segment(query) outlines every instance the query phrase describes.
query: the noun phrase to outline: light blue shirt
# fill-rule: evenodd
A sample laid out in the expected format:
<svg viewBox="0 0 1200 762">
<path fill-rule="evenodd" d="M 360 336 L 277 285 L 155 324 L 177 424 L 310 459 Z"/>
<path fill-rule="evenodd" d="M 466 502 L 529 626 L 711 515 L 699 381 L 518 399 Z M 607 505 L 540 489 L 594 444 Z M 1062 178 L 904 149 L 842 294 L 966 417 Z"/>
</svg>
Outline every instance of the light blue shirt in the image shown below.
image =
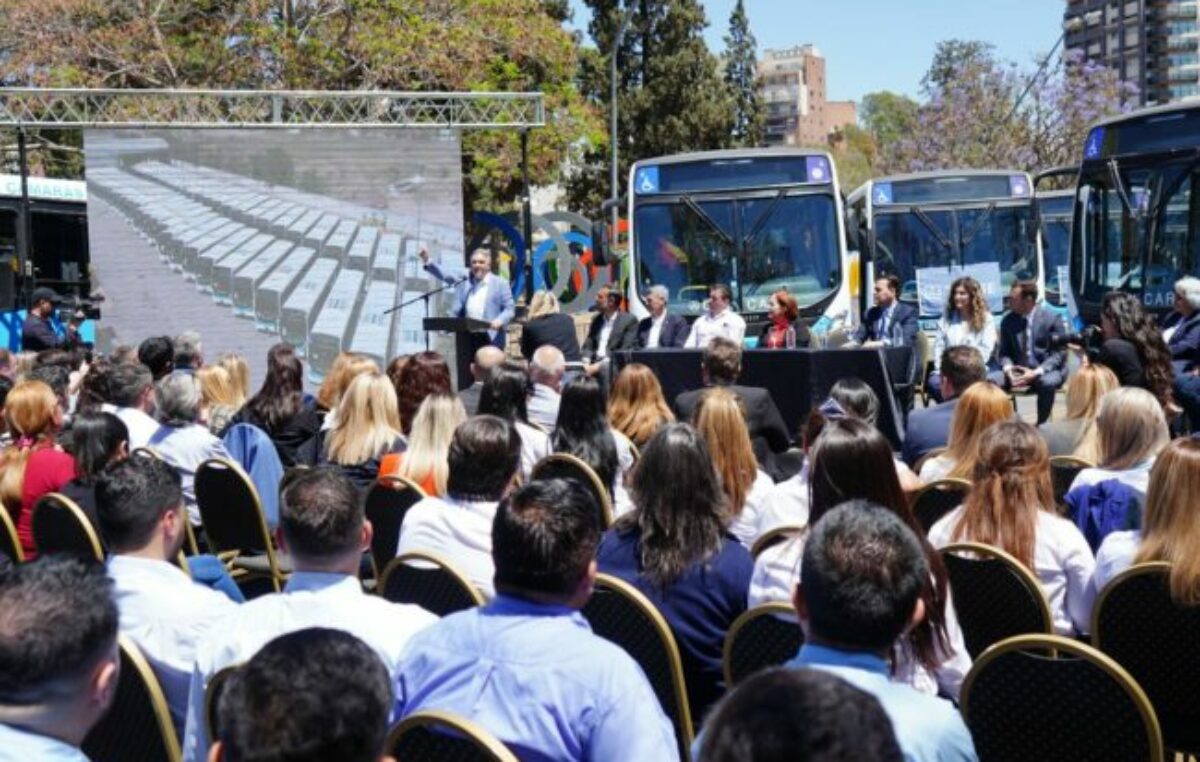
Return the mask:
<svg viewBox="0 0 1200 762">
<path fill-rule="evenodd" d="M 678 751 L 673 729 L 640 667 L 618 646 L 593 634 L 580 612 L 566 607 L 538 604 L 500 594 L 489 605 L 454 614 L 413 637 L 400 657 L 396 719 L 423 710 L 444 710 L 469 718 L 504 742 L 521 760 L 589 760 L 593 762 L 677 759 Z"/>
<path fill-rule="evenodd" d="M 78 749 L 60 740 L 37 734 L 12 726 L 0 724 L 0 762 L 62 761 L 77 762 L 88 762 L 88 758 Z"/>
<path fill-rule="evenodd" d="M 221 441 L 204 426 L 199 424 L 189 424 L 181 427 L 161 425 L 149 439 L 146 445 L 153 449 L 163 460 L 180 474 L 184 501 L 192 526 L 200 526 L 201 520 L 194 488 L 195 473 L 200 464 L 209 459 L 217 458 L 233 460 Z"/>
<path fill-rule="evenodd" d="M 792 668 L 813 668 L 832 673 L 876 698 L 892 721 L 894 732 L 907 762 L 947 762 L 977 759 L 972 739 L 959 712 L 948 701 L 918 692 L 909 685 L 891 681 L 888 666 L 883 659 L 869 653 L 844 651 L 806 643 L 786 666 Z"/>
</svg>

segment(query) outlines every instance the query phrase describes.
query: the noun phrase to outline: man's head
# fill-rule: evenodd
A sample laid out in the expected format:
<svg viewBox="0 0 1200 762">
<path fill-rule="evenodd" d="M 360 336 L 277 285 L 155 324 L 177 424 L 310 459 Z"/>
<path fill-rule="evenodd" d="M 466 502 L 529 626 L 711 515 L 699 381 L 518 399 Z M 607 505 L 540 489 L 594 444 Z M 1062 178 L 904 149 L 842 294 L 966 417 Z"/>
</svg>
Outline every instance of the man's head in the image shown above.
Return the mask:
<svg viewBox="0 0 1200 762">
<path fill-rule="evenodd" d="M 167 336 L 149 337 L 139 345 L 137 354 L 140 362 L 150 370 L 154 380 L 158 380 L 172 371 L 174 366 L 175 349 L 173 339 Z"/>
<path fill-rule="evenodd" d="M 595 557 L 600 535 L 597 504 L 591 493 L 573 479 L 534 480 L 506 497 L 499 505 L 493 522 L 492 539 L 496 589 L 501 592 L 540 601 L 581 607 L 590 595 L 596 569 Z"/>
<path fill-rule="evenodd" d="M 900 279 L 895 274 L 885 274 L 876 278 L 874 284 L 874 304 L 880 307 L 886 309 L 896 302 L 901 285 Z"/>
<path fill-rule="evenodd" d="M 154 378 L 148 367 L 140 363 L 122 363 L 112 368 L 109 378 L 109 391 L 112 404 L 120 408 L 135 408 L 148 413 L 154 409 Z"/>
<path fill-rule="evenodd" d="M 535 350 L 533 355 L 530 370 L 531 378 L 534 383 L 550 387 L 556 390 L 560 388 L 566 365 L 565 357 L 561 350 L 551 345 L 544 345 Z"/>
<path fill-rule="evenodd" d="M 600 288 L 596 293 L 595 304 L 597 310 L 604 314 L 609 315 L 614 314 L 620 310 L 621 295 L 619 290 L 613 286 L 605 285 Z"/>
<path fill-rule="evenodd" d="M 714 315 L 718 314 L 730 307 L 732 300 L 732 292 L 728 285 L 722 284 L 715 284 L 709 288 L 709 310 Z"/>
<path fill-rule="evenodd" d="M 838 506 L 821 517 L 813 527 L 805 545 L 801 567 L 801 575 L 794 602 L 809 639 L 848 650 L 882 653 L 888 650 L 900 635 L 924 616 L 920 595 L 930 573 L 921 544 L 910 528 L 892 511 L 873 503 L 855 500 Z"/>
<path fill-rule="evenodd" d="M 941 359 L 942 395 L 947 400 L 958 396 L 973 384 L 986 379 L 987 371 L 982 355 L 975 347 L 959 346 L 945 349 Z"/>
<path fill-rule="evenodd" d="M 1038 298 L 1038 286 L 1035 280 L 1018 280 L 1013 283 L 1010 292 L 1010 311 L 1023 316 L 1030 314 L 1036 306 Z"/>
<path fill-rule="evenodd" d="M 491 415 L 478 415 L 459 425 L 455 430 L 448 453 L 448 468 L 447 493 L 457 499 L 485 502 L 497 502 L 502 498 L 512 482 L 520 463 L 520 438 L 516 428 L 504 419 Z"/>
<path fill-rule="evenodd" d="M 199 421 L 203 402 L 200 381 L 195 373 L 188 371 L 173 371 L 158 381 L 155 386 L 155 396 L 158 417 L 160 421 L 171 426 L 185 426 Z"/>
<path fill-rule="evenodd" d="M 77 746 L 113 700 L 119 676 L 119 660 L 116 646 L 118 614 L 104 565 L 67 556 L 51 555 L 17 566 L 0 577 L 0 723 L 19 725 Z"/>
<path fill-rule="evenodd" d="M 485 249 L 481 248 L 475 250 L 471 255 L 469 262 L 470 273 L 472 278 L 477 281 L 484 279 L 491 270 L 491 254 Z"/>
<path fill-rule="evenodd" d="M 365 516 L 361 500 L 353 483 L 337 469 L 323 467 L 310 470 L 292 481 L 282 494 L 278 535 L 282 549 L 289 553 L 297 571 L 325 572 L 351 574 L 357 573 L 362 552 L 370 545 L 371 527 Z"/>
<path fill-rule="evenodd" d="M 30 299 L 30 312 L 35 313 L 41 317 L 48 318 L 53 312 L 54 304 L 59 301 L 58 295 L 51 289 L 44 287 L 38 287 L 32 293 Z"/>
<path fill-rule="evenodd" d="M 174 367 L 180 369 L 188 369 L 195 370 L 203 367 L 203 359 L 201 338 L 199 333 L 195 331 L 187 331 L 174 338 Z"/>
<path fill-rule="evenodd" d="M 489 344 L 478 349 L 475 353 L 470 367 L 473 378 L 478 382 L 484 382 L 492 369 L 504 361 L 505 357 L 504 352 L 499 348 Z"/>
<path fill-rule="evenodd" d="M 172 468 L 158 458 L 132 457 L 118 462 L 104 469 L 96 480 L 95 497 L 100 529 L 114 554 L 148 553 L 165 561 L 174 559 L 185 541 L 187 515 L 184 509 L 180 475 Z"/>
<path fill-rule="evenodd" d="M 286 634 L 269 642 L 231 676 L 218 702 L 218 738 L 209 759 L 230 762 L 285 760 L 292 762 L 321 762 L 334 759 L 343 762 L 376 762 L 383 757 L 388 720 L 393 700 L 389 672 L 378 655 L 360 639 L 339 629 L 310 628 Z"/>
<path fill-rule="evenodd" d="M 28 380 L 38 380 L 47 384 L 53 391 L 65 411 L 69 406 L 70 371 L 65 366 L 58 364 L 47 364 L 34 367 L 24 377 Z"/>
<path fill-rule="evenodd" d="M 666 307 L 669 300 L 669 291 L 665 285 L 653 285 L 647 290 L 643 296 L 645 302 L 651 314 L 656 317 L 662 314 Z"/>
<path fill-rule="evenodd" d="M 726 385 L 734 383 L 740 374 L 742 350 L 736 342 L 722 337 L 714 337 L 704 350 L 702 358 L 702 373 L 707 384 Z"/>
</svg>

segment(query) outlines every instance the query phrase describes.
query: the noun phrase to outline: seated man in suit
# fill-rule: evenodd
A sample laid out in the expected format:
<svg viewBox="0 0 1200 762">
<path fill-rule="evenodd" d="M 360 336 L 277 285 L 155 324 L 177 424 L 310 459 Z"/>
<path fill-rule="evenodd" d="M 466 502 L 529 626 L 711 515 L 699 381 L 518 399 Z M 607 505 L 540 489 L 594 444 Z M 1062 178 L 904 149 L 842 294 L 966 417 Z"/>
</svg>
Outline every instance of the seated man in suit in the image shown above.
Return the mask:
<svg viewBox="0 0 1200 762">
<path fill-rule="evenodd" d="M 480 248 L 470 255 L 468 278 L 460 280 L 446 276 L 438 264 L 429 262 L 428 250 L 422 249 L 419 253 L 424 269 L 439 280 L 454 287 L 455 301 L 451 315 L 487 321 L 490 329 L 487 333 L 471 334 L 473 350 L 488 343 L 503 349 L 506 340 L 505 327 L 515 315 L 515 307 L 510 285 L 507 280 L 491 272 L 491 256 L 487 250 Z"/>
<path fill-rule="evenodd" d="M 690 328 L 686 320 L 681 316 L 667 312 L 670 291 L 663 285 L 655 285 L 650 287 L 643 296 L 646 305 L 650 312 L 650 316 L 640 321 L 637 331 L 637 347 L 642 348 L 681 348 L 687 340 Z"/>
<path fill-rule="evenodd" d="M 628 313 L 620 311 L 621 295 L 617 287 L 605 285 L 598 290 L 596 296 L 596 305 L 598 312 L 592 321 L 582 349 L 587 375 L 597 375 L 607 366 L 613 352 L 632 348 L 636 346 L 638 324 L 636 318 Z"/>
<path fill-rule="evenodd" d="M 943 402 L 928 408 L 912 410 L 908 418 L 902 453 L 904 461 L 911 466 L 930 451 L 947 445 L 953 413 L 961 393 L 972 384 L 987 379 L 987 370 L 980 352 L 973 347 L 959 346 L 946 349 L 941 357 Z"/>
<path fill-rule="evenodd" d="M 1002 321 L 1000 327 L 999 350 L 1000 363 L 1004 374 L 1004 389 L 1015 392 L 1032 391 L 1037 394 L 1037 421 L 1039 425 L 1049 420 L 1057 389 L 1066 381 L 1066 347 L 1054 349 L 1051 342 L 1067 333 L 1059 314 L 1038 305 L 1038 287 L 1035 281 L 1015 281 L 1010 292 L 1010 312 Z"/>
<path fill-rule="evenodd" d="M 463 404 L 468 416 L 476 415 L 484 383 L 492 369 L 504 362 L 505 356 L 502 350 L 490 344 L 477 349 L 470 365 L 470 369 L 473 380 L 472 384 L 458 393 L 459 398 Z"/>
<path fill-rule="evenodd" d="M 1191 423 L 1193 431 L 1200 430 L 1200 279 L 1187 275 L 1174 284 L 1174 310 L 1163 318 L 1164 334 L 1171 356 L 1175 379 L 1174 392 L 1176 401 L 1184 410 Z"/>
<path fill-rule="evenodd" d="M 749 435 L 759 465 L 774 478 L 779 478 L 771 453 L 784 453 L 792 443 L 789 432 L 768 390 L 762 388 L 741 386 L 735 383 L 741 370 L 742 347 L 730 339 L 714 336 L 704 351 L 701 368 L 704 386 L 725 386 L 741 400 Z M 680 420 L 690 422 L 705 390 L 699 389 L 681 393 L 675 400 L 675 410 Z"/>
<path fill-rule="evenodd" d="M 915 346 L 919 326 L 917 309 L 899 301 L 898 296 L 901 284 L 899 278 L 891 273 L 876 277 L 874 285 L 874 306 L 867 311 L 859 328 L 853 336 L 854 342 L 865 347 L 892 346 Z"/>
</svg>

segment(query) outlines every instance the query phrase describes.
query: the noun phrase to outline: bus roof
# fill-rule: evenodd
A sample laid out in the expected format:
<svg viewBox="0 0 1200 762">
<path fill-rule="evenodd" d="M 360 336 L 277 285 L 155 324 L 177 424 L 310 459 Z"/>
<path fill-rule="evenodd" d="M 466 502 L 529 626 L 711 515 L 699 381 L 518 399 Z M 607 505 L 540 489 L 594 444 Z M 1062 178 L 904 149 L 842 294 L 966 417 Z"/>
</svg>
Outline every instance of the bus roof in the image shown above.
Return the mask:
<svg viewBox="0 0 1200 762">
<path fill-rule="evenodd" d="M 1175 103 L 1149 107 L 1098 121 L 1089 129 L 1083 150 L 1083 162 L 1094 161 L 1132 153 L 1161 152 L 1200 146 L 1200 97 Z"/>
<path fill-rule="evenodd" d="M 825 151 L 813 149 L 778 147 L 756 148 L 726 149 L 709 151 L 684 153 L 640 160 L 634 164 L 641 165 L 653 164 L 660 165 L 687 163 L 700 161 L 729 160 L 777 156 L 788 157 L 799 157 L 818 156 L 829 158 L 830 154 Z"/>
<path fill-rule="evenodd" d="M 860 189 L 870 184 L 877 184 L 883 182 L 902 182 L 920 180 L 965 177 L 980 177 L 1007 176 L 1028 173 L 1018 169 L 971 169 L 957 169 L 935 170 L 923 172 L 907 173 L 872 178 L 862 185 Z"/>
<path fill-rule="evenodd" d="M 1028 200 L 1032 195 L 1032 182 L 1028 173 L 1021 170 L 989 169 L 958 169 L 902 174 L 873 178 L 849 194 L 848 201 L 855 202 L 869 192 L 871 203 L 877 206 L 925 204 L 949 204 L 1007 200 Z"/>
<path fill-rule="evenodd" d="M 740 149 L 690 153 L 635 162 L 630 171 L 631 188 L 635 197 L 642 197 L 701 192 L 719 192 L 799 186 L 833 186 L 836 182 L 832 159 L 828 153 L 816 150 L 776 148 L 772 149 Z"/>
</svg>

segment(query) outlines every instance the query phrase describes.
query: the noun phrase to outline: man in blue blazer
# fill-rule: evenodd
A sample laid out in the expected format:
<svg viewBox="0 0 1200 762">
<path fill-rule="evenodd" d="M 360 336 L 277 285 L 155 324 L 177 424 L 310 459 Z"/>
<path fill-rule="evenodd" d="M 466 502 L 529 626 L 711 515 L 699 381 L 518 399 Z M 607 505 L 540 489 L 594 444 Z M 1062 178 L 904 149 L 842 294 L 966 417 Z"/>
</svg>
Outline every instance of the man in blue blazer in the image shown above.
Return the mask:
<svg viewBox="0 0 1200 762">
<path fill-rule="evenodd" d="M 1191 423 L 1193 431 L 1200 430 L 1200 280 L 1189 275 L 1177 281 L 1174 287 L 1174 311 L 1168 314 L 1163 321 L 1163 329 L 1173 329 L 1168 340 L 1168 348 L 1171 354 L 1175 380 L 1175 399 L 1186 413 Z"/>
<path fill-rule="evenodd" d="M 642 348 L 682 348 L 689 334 L 690 326 L 682 316 L 668 312 L 666 308 L 669 300 L 669 291 L 664 285 L 654 285 L 647 290 L 643 297 L 651 316 L 641 320 L 637 329 L 637 347 Z"/>
<path fill-rule="evenodd" d="M 1053 341 L 1066 334 L 1066 327 L 1059 313 L 1038 305 L 1038 287 L 1035 281 L 1015 281 L 1010 292 L 1010 311 L 1000 323 L 999 354 L 1006 390 L 1015 392 L 1032 391 L 1037 394 L 1037 412 L 1039 425 L 1047 421 L 1051 414 L 1057 389 L 1065 382 L 1067 353 L 1065 347 L 1054 348 Z"/>
<path fill-rule="evenodd" d="M 514 317 L 515 307 L 510 285 L 506 279 L 491 273 L 491 256 L 485 249 L 478 249 L 471 255 L 469 276 L 460 280 L 446 276 L 437 264 L 429 262 L 428 252 L 422 248 L 419 254 L 425 270 L 439 280 L 454 287 L 455 301 L 452 314 L 457 317 L 467 317 L 490 322 L 490 330 L 486 333 L 472 334 L 472 351 L 489 343 L 499 348 L 504 349 L 506 336 L 505 327 Z"/>
<path fill-rule="evenodd" d="M 911 467 L 930 451 L 947 446 L 953 414 L 960 395 L 971 385 L 986 379 L 987 370 L 980 352 L 972 346 L 950 347 L 943 352 L 941 360 L 944 401 L 932 407 L 913 410 L 908 417 L 902 452 L 903 458 Z"/>
<path fill-rule="evenodd" d="M 865 314 L 861 325 L 853 337 L 855 342 L 864 346 L 915 346 L 917 333 L 919 329 L 917 309 L 899 301 L 900 279 L 892 273 L 876 277 L 874 287 L 874 305 Z"/>
</svg>

